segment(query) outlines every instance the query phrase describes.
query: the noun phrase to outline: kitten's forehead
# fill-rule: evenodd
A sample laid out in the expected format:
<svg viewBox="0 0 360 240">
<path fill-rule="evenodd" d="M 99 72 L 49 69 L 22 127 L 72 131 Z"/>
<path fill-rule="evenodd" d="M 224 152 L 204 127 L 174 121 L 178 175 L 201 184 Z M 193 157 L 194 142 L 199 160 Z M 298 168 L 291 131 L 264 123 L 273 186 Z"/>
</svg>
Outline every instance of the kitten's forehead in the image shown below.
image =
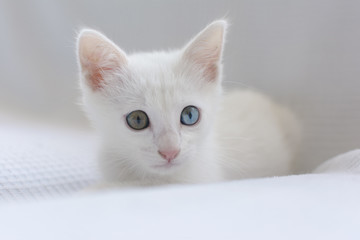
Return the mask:
<svg viewBox="0 0 360 240">
<path fill-rule="evenodd" d="M 181 58 L 179 52 L 173 52 L 169 53 L 165 52 L 158 52 L 154 53 L 137 54 L 129 57 L 130 61 L 128 67 L 129 75 L 129 79 L 126 80 L 131 87 L 136 98 L 143 99 L 146 104 L 155 104 L 153 105 L 165 104 L 170 105 L 179 100 L 187 95 L 191 94 L 193 87 L 183 75 L 183 71 L 179 67 Z"/>
<path fill-rule="evenodd" d="M 150 109 L 170 116 L 174 111 L 178 116 L 178 112 L 187 105 L 195 105 L 199 102 L 208 98 L 213 93 L 203 86 L 205 81 L 199 81 L 199 76 L 188 70 L 186 65 L 181 57 L 181 51 L 175 51 L 173 52 L 161 52 L 141 53 L 129 56 L 129 62 L 123 72 L 118 74 L 113 84 L 109 84 L 109 94 L 111 99 L 120 104 L 119 107 L 128 112 L 138 109 L 141 110 L 146 110 Z"/>
<path fill-rule="evenodd" d="M 164 69 L 167 69 L 177 64 L 181 58 L 181 52 L 179 51 L 172 51 L 170 52 L 161 51 L 157 52 L 137 53 L 136 53 L 129 56 L 129 64 L 128 62 L 129 68 L 130 68 L 134 70 L 147 71 L 156 71 L 156 70 L 160 71 Z"/>
</svg>

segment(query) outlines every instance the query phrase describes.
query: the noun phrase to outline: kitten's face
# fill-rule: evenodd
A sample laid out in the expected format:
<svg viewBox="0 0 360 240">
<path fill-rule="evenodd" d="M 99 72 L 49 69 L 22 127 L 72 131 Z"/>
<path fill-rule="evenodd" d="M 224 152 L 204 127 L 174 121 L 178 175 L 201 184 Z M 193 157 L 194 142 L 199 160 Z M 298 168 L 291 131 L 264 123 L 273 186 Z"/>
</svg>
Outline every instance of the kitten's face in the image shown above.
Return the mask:
<svg viewBox="0 0 360 240">
<path fill-rule="evenodd" d="M 220 63 L 225 24 L 222 20 L 210 25 L 186 46 L 183 50 L 171 52 L 158 52 L 143 54 L 127 55 L 104 36 L 94 31 L 86 30 L 81 33 L 78 44 L 80 65 L 82 70 L 81 83 L 84 96 L 84 104 L 90 118 L 102 136 L 109 156 L 113 156 L 105 165 L 106 170 L 115 176 L 124 169 L 136 171 L 142 171 L 157 174 L 168 174 L 178 170 L 202 156 L 216 112 L 217 100 L 221 90 L 220 83 L 221 68 Z"/>
</svg>

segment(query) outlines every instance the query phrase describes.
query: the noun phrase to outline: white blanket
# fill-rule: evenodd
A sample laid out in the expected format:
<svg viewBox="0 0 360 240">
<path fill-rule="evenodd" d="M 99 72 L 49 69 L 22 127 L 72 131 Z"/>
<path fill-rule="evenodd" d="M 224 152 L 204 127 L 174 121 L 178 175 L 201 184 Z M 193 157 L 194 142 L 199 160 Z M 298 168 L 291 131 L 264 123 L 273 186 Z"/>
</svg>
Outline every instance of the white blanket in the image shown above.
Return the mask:
<svg viewBox="0 0 360 240">
<path fill-rule="evenodd" d="M 313 174 L 307 175 L 230 182 L 208 185 L 175 186 L 163 188 L 141 190 L 119 190 L 50 201 L 5 205 L 0 206 L 0 238 L 8 240 L 34 239 L 38 240 L 77 239 L 95 240 L 128 239 L 197 239 L 317 239 L 360 239 L 360 176 L 351 174 Z"/>
<path fill-rule="evenodd" d="M 356 150 L 354 150 L 337 156 L 325 162 L 318 167 L 312 172 L 316 173 L 338 173 L 342 172 L 345 173 L 349 173 L 360 174 L 360 149 Z"/>
<path fill-rule="evenodd" d="M 32 199 L 54 198 L 71 194 L 80 190 L 95 182 L 99 178 L 94 157 L 96 156 L 96 140 L 92 134 L 88 132 L 75 129 L 64 128 L 47 125 L 46 126 L 31 124 L 29 127 L 26 123 L 2 122 L 0 117 L 0 201 L 8 201 Z"/>
</svg>

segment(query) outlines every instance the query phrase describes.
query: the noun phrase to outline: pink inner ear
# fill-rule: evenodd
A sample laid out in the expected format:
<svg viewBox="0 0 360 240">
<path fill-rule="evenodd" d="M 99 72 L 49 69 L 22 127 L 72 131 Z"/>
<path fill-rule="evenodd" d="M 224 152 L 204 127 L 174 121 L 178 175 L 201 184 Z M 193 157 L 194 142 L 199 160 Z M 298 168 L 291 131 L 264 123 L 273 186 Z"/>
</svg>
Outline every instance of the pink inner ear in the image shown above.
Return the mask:
<svg viewBox="0 0 360 240">
<path fill-rule="evenodd" d="M 201 51 L 198 52 L 198 55 L 193 57 L 196 63 L 203 67 L 204 71 L 204 77 L 210 81 L 214 81 L 217 79 L 218 73 L 218 65 L 220 60 L 221 52 L 221 46 L 219 46 L 215 45 L 208 49 L 202 49 L 202 53 Z M 201 46 L 198 48 L 201 49 Z"/>
<path fill-rule="evenodd" d="M 83 55 L 81 59 L 81 63 L 83 71 L 85 71 L 87 80 L 91 88 L 94 90 L 100 89 L 103 85 L 104 79 L 105 74 L 110 74 L 115 72 L 115 70 L 120 68 L 122 63 L 124 62 L 120 54 L 116 52 L 116 49 L 112 49 L 107 46 L 99 45 L 95 45 L 91 47 L 93 48 L 87 49 L 89 51 Z"/>
<path fill-rule="evenodd" d="M 94 90 L 98 90 L 103 86 L 104 78 L 107 74 L 111 74 L 113 73 L 122 66 L 127 63 L 126 55 L 114 44 L 104 36 L 97 32 L 93 31 L 84 31 L 80 36 L 78 45 L 79 53 L 79 58 L 83 74 L 89 86 Z"/>
<path fill-rule="evenodd" d="M 216 80 L 218 76 L 218 72 L 219 64 L 221 53 L 221 47 L 216 46 L 212 49 L 205 49 L 201 46 L 194 46 L 192 47 L 197 47 L 196 51 L 187 53 L 187 58 L 191 60 L 191 61 L 202 69 L 204 78 L 208 80 L 209 81 L 214 81 Z"/>
<path fill-rule="evenodd" d="M 219 66 L 221 59 L 223 41 L 226 24 L 224 21 L 218 21 L 211 24 L 201 32 L 186 46 L 184 55 L 187 61 L 192 61 L 195 65 L 203 70 L 204 77 L 209 81 L 216 81 L 218 76 Z"/>
<path fill-rule="evenodd" d="M 204 76 L 205 78 L 210 80 L 211 81 L 215 81 L 216 78 L 217 80 L 218 72 L 218 68 L 217 64 L 211 64 L 205 69 L 204 74 Z"/>
<path fill-rule="evenodd" d="M 111 71 L 114 69 L 112 68 L 106 67 L 102 67 L 94 66 L 91 71 L 91 73 L 89 70 L 88 79 L 89 83 L 93 90 L 101 89 L 103 80 L 104 80 L 103 75 L 106 71 Z"/>
</svg>

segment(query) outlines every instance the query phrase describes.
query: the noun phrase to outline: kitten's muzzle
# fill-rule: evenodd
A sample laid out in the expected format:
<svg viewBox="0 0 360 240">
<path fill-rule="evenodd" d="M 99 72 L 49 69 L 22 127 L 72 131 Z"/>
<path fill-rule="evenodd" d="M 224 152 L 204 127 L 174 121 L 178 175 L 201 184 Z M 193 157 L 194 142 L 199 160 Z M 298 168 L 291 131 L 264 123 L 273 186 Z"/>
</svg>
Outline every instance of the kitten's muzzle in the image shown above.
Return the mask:
<svg viewBox="0 0 360 240">
<path fill-rule="evenodd" d="M 167 150 L 161 151 L 159 150 L 158 152 L 162 158 L 163 158 L 169 162 L 167 163 L 169 163 L 178 156 L 178 155 L 180 151 L 180 149 L 176 149 L 172 150 Z"/>
</svg>

